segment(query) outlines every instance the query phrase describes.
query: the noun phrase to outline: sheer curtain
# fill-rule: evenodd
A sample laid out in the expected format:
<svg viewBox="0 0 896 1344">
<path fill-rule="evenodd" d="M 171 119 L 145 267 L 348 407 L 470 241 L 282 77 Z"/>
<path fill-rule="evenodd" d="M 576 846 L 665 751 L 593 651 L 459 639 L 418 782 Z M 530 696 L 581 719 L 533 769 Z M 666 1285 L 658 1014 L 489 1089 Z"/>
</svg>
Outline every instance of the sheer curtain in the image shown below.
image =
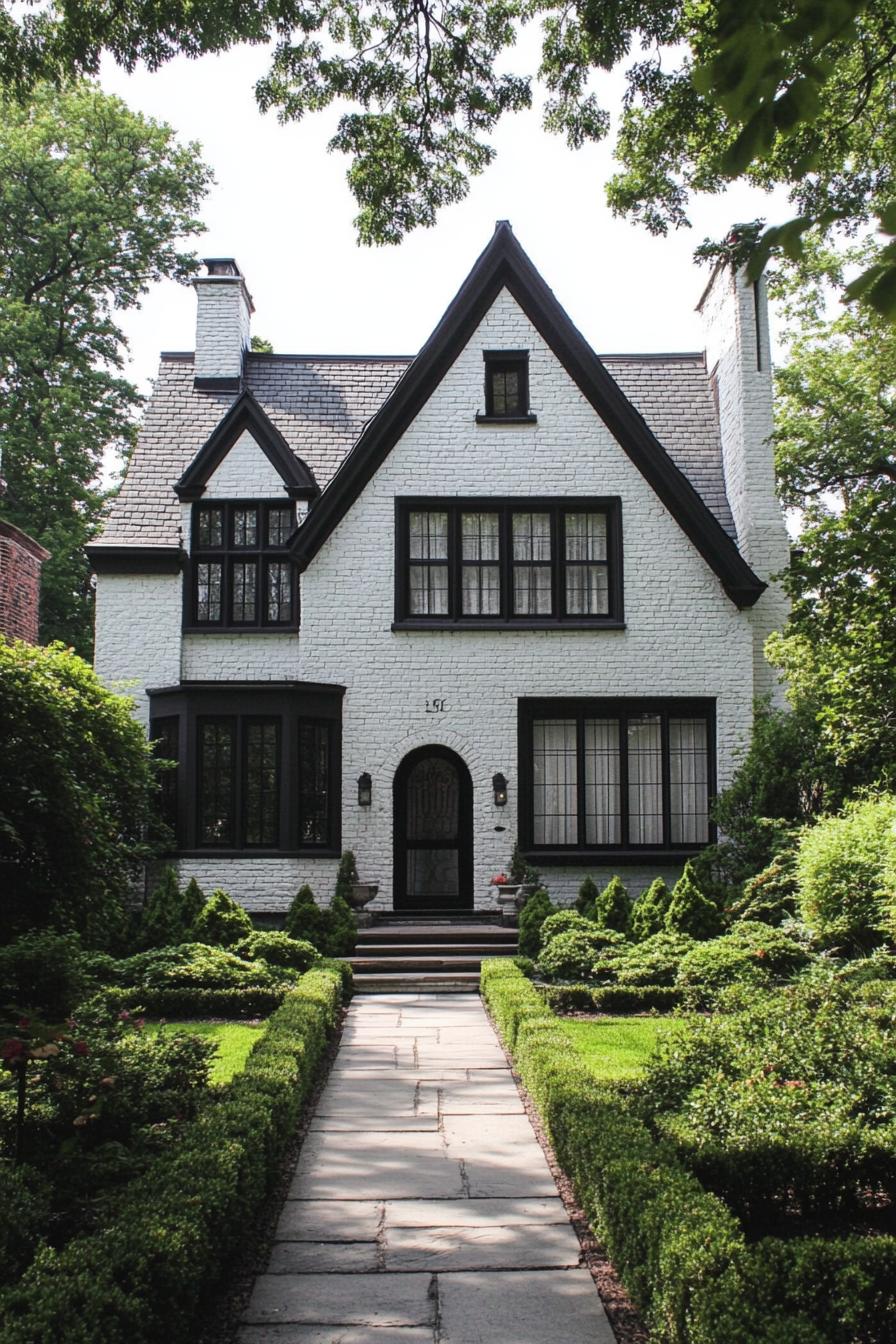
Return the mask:
<svg viewBox="0 0 896 1344">
<path fill-rule="evenodd" d="M 621 843 L 621 800 L 619 723 L 617 719 L 586 719 L 584 725 L 585 781 L 585 817 L 586 843 L 599 845 Z"/>
<path fill-rule="evenodd" d="M 600 513 L 571 513 L 564 514 L 566 573 L 566 610 L 568 614 L 605 615 L 609 610 L 606 526 L 606 516 Z"/>
<path fill-rule="evenodd" d="M 704 719 L 669 718 L 670 826 L 672 843 L 706 843 L 709 838 L 707 749 L 707 725 Z"/>
<path fill-rule="evenodd" d="M 662 750 L 661 721 L 659 715 L 644 715 L 628 720 L 628 784 L 629 806 L 629 844 L 661 844 L 663 839 L 662 776 Z"/>
<path fill-rule="evenodd" d="M 414 615 L 446 615 L 448 610 L 448 514 L 443 512 L 411 512 L 409 520 L 409 538 L 410 578 L 409 586 L 410 612 Z"/>
<path fill-rule="evenodd" d="M 578 842 L 576 720 L 534 720 L 533 725 L 533 837 L 535 845 L 574 844 Z"/>
<path fill-rule="evenodd" d="M 499 515 L 494 513 L 464 513 L 462 518 L 462 609 L 464 614 L 477 615 L 500 615 L 499 526 Z"/>
</svg>

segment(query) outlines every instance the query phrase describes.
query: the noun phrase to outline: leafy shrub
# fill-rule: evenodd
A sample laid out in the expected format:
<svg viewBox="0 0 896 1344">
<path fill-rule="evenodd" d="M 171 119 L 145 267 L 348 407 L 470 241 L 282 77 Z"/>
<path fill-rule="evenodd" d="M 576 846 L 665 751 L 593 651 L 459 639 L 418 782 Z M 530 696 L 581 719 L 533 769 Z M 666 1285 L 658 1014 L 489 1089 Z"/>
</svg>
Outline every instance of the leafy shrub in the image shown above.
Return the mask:
<svg viewBox="0 0 896 1344">
<path fill-rule="evenodd" d="M 572 980 L 585 980 L 592 977 L 594 964 L 601 952 L 607 947 L 623 941 L 621 933 L 592 925 L 589 930 L 575 929 L 558 935 L 549 942 L 540 955 L 538 965 L 540 972 L 549 979 Z"/>
<path fill-rule="evenodd" d="M 27 934 L 0 949 L 0 1007 L 39 1015 L 52 1022 L 59 1022 L 69 1015 L 84 993 L 88 983 L 79 939 L 75 934 L 63 935 L 51 930 Z"/>
<path fill-rule="evenodd" d="M 322 912 L 323 916 L 322 923 L 323 927 L 321 952 L 329 957 L 349 956 L 354 949 L 357 938 L 357 922 L 350 906 L 337 889 L 328 908 Z"/>
<path fill-rule="evenodd" d="M 308 942 L 296 939 L 283 932 L 268 931 L 270 932 L 255 932 L 233 946 L 234 954 L 248 961 L 262 960 L 272 965 L 290 969 L 300 972 L 306 972 L 320 957 L 319 952 Z"/>
<path fill-rule="evenodd" d="M 190 935 L 192 926 L 199 914 L 188 917 L 187 907 L 180 890 L 176 872 L 171 866 L 166 866 L 157 885 L 151 894 L 141 914 L 137 937 L 138 946 L 146 949 L 173 945 L 186 941 Z"/>
<path fill-rule="evenodd" d="M 144 840 L 155 814 L 155 764 L 142 726 L 133 718 L 131 698 L 110 694 L 87 663 L 59 644 L 42 647 L 0 640 L 0 854 L 4 891 L 0 912 L 0 937 L 7 938 L 24 929 L 51 925 L 81 933 L 86 945 L 117 950 L 126 929 L 125 909 L 131 885 L 149 851 Z"/>
<path fill-rule="evenodd" d="M 695 945 L 681 961 L 677 982 L 680 987 L 699 987 L 703 992 L 695 997 L 700 1006 L 710 1006 L 714 1000 L 714 992 L 725 986 L 738 982 L 768 983 L 773 979 L 789 978 L 806 965 L 810 958 L 806 951 L 780 930 L 758 922 L 744 921 L 734 925 L 727 935 Z"/>
<path fill-rule="evenodd" d="M 322 909 L 316 902 L 312 889 L 308 884 L 304 884 L 293 899 L 287 912 L 284 924 L 284 931 L 293 938 L 309 942 L 320 950 L 322 938 Z"/>
<path fill-rule="evenodd" d="M 621 985 L 632 986 L 641 985 L 670 986 L 674 984 L 682 961 L 698 944 L 687 935 L 663 932 L 654 935 L 637 944 L 625 944 L 609 948 L 601 955 L 599 963 L 602 978 L 606 977 Z"/>
<path fill-rule="evenodd" d="M 540 949 L 541 929 L 546 919 L 556 912 L 545 888 L 540 888 L 529 896 L 520 913 L 518 922 L 519 934 L 519 947 L 520 953 L 533 959 L 538 957 Z"/>
<path fill-rule="evenodd" d="M 203 907 L 193 926 L 192 937 L 194 941 L 219 946 L 227 946 L 234 944 L 252 933 L 253 927 L 247 912 L 225 891 L 217 888 L 210 896 Z"/>
<path fill-rule="evenodd" d="M 704 1189 L 668 1141 L 658 1141 L 640 1116 L 647 1089 L 596 1081 L 534 988 L 520 974 L 496 961 L 483 962 L 482 993 L 536 1107 L 559 1160 L 571 1179 L 590 1222 L 653 1333 L 668 1344 L 730 1344 L 737 1339 L 762 1344 L 895 1344 L 891 1323 L 896 1317 L 896 1240 L 892 1237 L 777 1240 L 769 1237 L 749 1245 L 734 1215 L 718 1197 Z M 664 1048 L 668 1062 L 680 1057 L 675 1040 Z"/>
<path fill-rule="evenodd" d="M 593 919 L 593 908 L 599 894 L 599 889 L 591 876 L 586 876 L 579 887 L 575 903 L 575 909 L 579 914 L 586 915 L 589 919 Z"/>
<path fill-rule="evenodd" d="M 3 1199 L 0 1203 L 0 1287 L 15 1282 L 30 1262 L 47 1229 L 51 1206 L 51 1188 L 47 1179 L 30 1166 L 23 1166 L 16 1168 L 6 1165 L 3 1174 Z"/>
<path fill-rule="evenodd" d="M 778 926 L 784 919 L 795 915 L 797 907 L 797 887 L 793 852 L 789 851 L 778 855 L 760 872 L 745 883 L 741 898 L 732 905 L 728 913 L 732 920 L 746 920 Z"/>
<path fill-rule="evenodd" d="M 651 884 L 635 901 L 631 912 L 630 925 L 631 935 L 635 941 L 639 942 L 662 932 L 665 927 L 665 919 L 671 897 L 664 879 L 658 876 Z"/>
<path fill-rule="evenodd" d="M 896 797 L 885 795 L 847 804 L 840 815 L 821 819 L 801 836 L 795 865 L 801 915 L 824 946 L 842 946 L 857 950 L 871 948 L 881 940 L 881 931 L 892 926 L 893 902 L 896 889 Z"/>
<path fill-rule="evenodd" d="M 644 1083 L 644 1101 L 659 1132 L 673 1141 L 683 1160 L 749 1222 L 762 1226 L 793 1207 L 813 1216 L 839 1215 L 844 1207 L 856 1208 L 869 1190 L 891 1193 L 896 1186 L 894 1059 L 890 1013 L 881 1013 L 826 973 L 775 991 L 751 990 L 738 1011 L 695 1022 L 650 1067 Z"/>
<path fill-rule="evenodd" d="M 721 920 L 717 907 L 702 894 L 696 882 L 691 863 L 687 862 L 680 878 L 673 889 L 665 917 L 665 927 L 668 932 L 685 934 L 696 939 L 710 939 L 720 932 Z"/>
<path fill-rule="evenodd" d="M 679 1007 L 683 999 L 682 991 L 677 988 L 653 984 L 635 985 L 612 984 L 592 989 L 592 1004 L 596 1011 L 613 1014 L 658 1012 L 667 1013 Z"/>
<path fill-rule="evenodd" d="M 595 901 L 592 918 L 596 924 L 603 928 L 614 930 L 622 934 L 627 933 L 631 914 L 631 900 L 622 881 L 618 876 L 614 876 Z"/>
<path fill-rule="evenodd" d="M 240 989 L 252 986 L 274 986 L 283 979 L 283 972 L 270 966 L 267 962 L 247 961 L 232 952 L 211 944 L 195 942 L 155 950 L 133 956 L 120 963 L 119 978 L 126 987 L 138 989 Z"/>
<path fill-rule="evenodd" d="M 574 910 L 563 909 L 547 917 L 541 927 L 541 950 L 545 949 L 552 939 L 561 934 L 576 930 L 587 932 L 594 932 L 596 925 L 592 920 Z"/>
<path fill-rule="evenodd" d="M 215 1017 L 231 1019 L 247 1019 L 267 1016 L 279 1007 L 290 987 L 290 978 L 286 977 L 271 984 L 252 984 L 237 988 L 210 988 L 191 986 L 168 988 L 112 988 L 102 992 L 101 1001 L 117 1010 L 139 1011 L 157 1017 L 185 1019 Z"/>
<path fill-rule="evenodd" d="M 317 1073 L 339 1004 L 339 976 L 316 970 L 303 977 L 288 995 L 249 1057 L 244 1071 L 225 1089 L 216 1105 L 203 1107 L 176 1144 L 163 1151 L 117 1201 L 112 1219 L 93 1234 L 73 1239 L 62 1251 L 42 1250 L 18 1284 L 5 1294 L 4 1344 L 94 1344 L 98 1339 L 113 1344 L 184 1344 L 198 1335 L 209 1294 L 221 1285 L 269 1187 L 279 1173 L 282 1157 Z"/>
<path fill-rule="evenodd" d="M 532 958 L 521 955 L 517 955 L 512 959 L 515 966 L 529 979 L 533 977 L 535 970 L 535 963 Z"/>
</svg>

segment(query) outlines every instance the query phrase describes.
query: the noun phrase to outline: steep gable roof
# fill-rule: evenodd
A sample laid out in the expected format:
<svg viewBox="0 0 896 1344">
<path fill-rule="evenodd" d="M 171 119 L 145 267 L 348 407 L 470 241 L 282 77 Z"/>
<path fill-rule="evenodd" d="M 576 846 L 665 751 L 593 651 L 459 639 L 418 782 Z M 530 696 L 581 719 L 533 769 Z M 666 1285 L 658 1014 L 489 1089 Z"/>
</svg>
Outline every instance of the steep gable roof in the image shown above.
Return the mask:
<svg viewBox="0 0 896 1344">
<path fill-rule="evenodd" d="M 320 492 L 313 475 L 306 465 L 290 448 L 284 437 L 272 422 L 252 393 L 247 389 L 236 399 L 173 488 L 181 500 L 194 500 L 200 498 L 214 472 L 243 433 L 248 431 L 280 476 L 290 497 L 296 499 L 314 499 Z"/>
<path fill-rule="evenodd" d="M 753 605 L 766 586 L 744 560 L 731 537 L 663 447 L 657 437 L 571 321 L 516 240 L 508 223 L 503 220 L 425 345 L 367 426 L 296 534 L 292 551 L 302 567 L 307 565 L 354 502 L 450 368 L 503 288 L 508 290 L 619 443 L 720 580 L 728 596 L 740 607 Z"/>
</svg>

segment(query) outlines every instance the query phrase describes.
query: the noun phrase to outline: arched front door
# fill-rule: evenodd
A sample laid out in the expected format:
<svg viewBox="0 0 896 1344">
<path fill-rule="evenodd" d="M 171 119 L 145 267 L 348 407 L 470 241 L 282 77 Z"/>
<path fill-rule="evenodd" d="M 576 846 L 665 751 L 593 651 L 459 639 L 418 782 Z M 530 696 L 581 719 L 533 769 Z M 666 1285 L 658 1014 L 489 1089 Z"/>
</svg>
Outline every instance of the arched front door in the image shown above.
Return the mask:
<svg viewBox="0 0 896 1344">
<path fill-rule="evenodd" d="M 400 764 L 394 783 L 394 909 L 419 911 L 464 910 L 473 909 L 472 785 L 468 769 L 458 755 L 446 747 L 428 746 L 411 752 Z"/>
</svg>

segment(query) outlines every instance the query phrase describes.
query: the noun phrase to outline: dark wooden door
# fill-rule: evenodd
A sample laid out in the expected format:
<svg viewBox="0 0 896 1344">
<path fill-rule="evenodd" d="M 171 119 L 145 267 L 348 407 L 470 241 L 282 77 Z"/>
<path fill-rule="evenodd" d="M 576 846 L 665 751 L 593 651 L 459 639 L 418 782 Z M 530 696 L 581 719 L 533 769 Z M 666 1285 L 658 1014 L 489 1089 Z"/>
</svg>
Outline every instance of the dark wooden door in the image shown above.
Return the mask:
<svg viewBox="0 0 896 1344">
<path fill-rule="evenodd" d="M 433 746 L 419 749 L 405 758 L 396 774 L 394 789 L 394 834 L 395 838 L 394 909 L 428 911 L 473 909 L 472 868 L 472 786 L 469 773 L 462 759 L 447 748 Z"/>
</svg>

